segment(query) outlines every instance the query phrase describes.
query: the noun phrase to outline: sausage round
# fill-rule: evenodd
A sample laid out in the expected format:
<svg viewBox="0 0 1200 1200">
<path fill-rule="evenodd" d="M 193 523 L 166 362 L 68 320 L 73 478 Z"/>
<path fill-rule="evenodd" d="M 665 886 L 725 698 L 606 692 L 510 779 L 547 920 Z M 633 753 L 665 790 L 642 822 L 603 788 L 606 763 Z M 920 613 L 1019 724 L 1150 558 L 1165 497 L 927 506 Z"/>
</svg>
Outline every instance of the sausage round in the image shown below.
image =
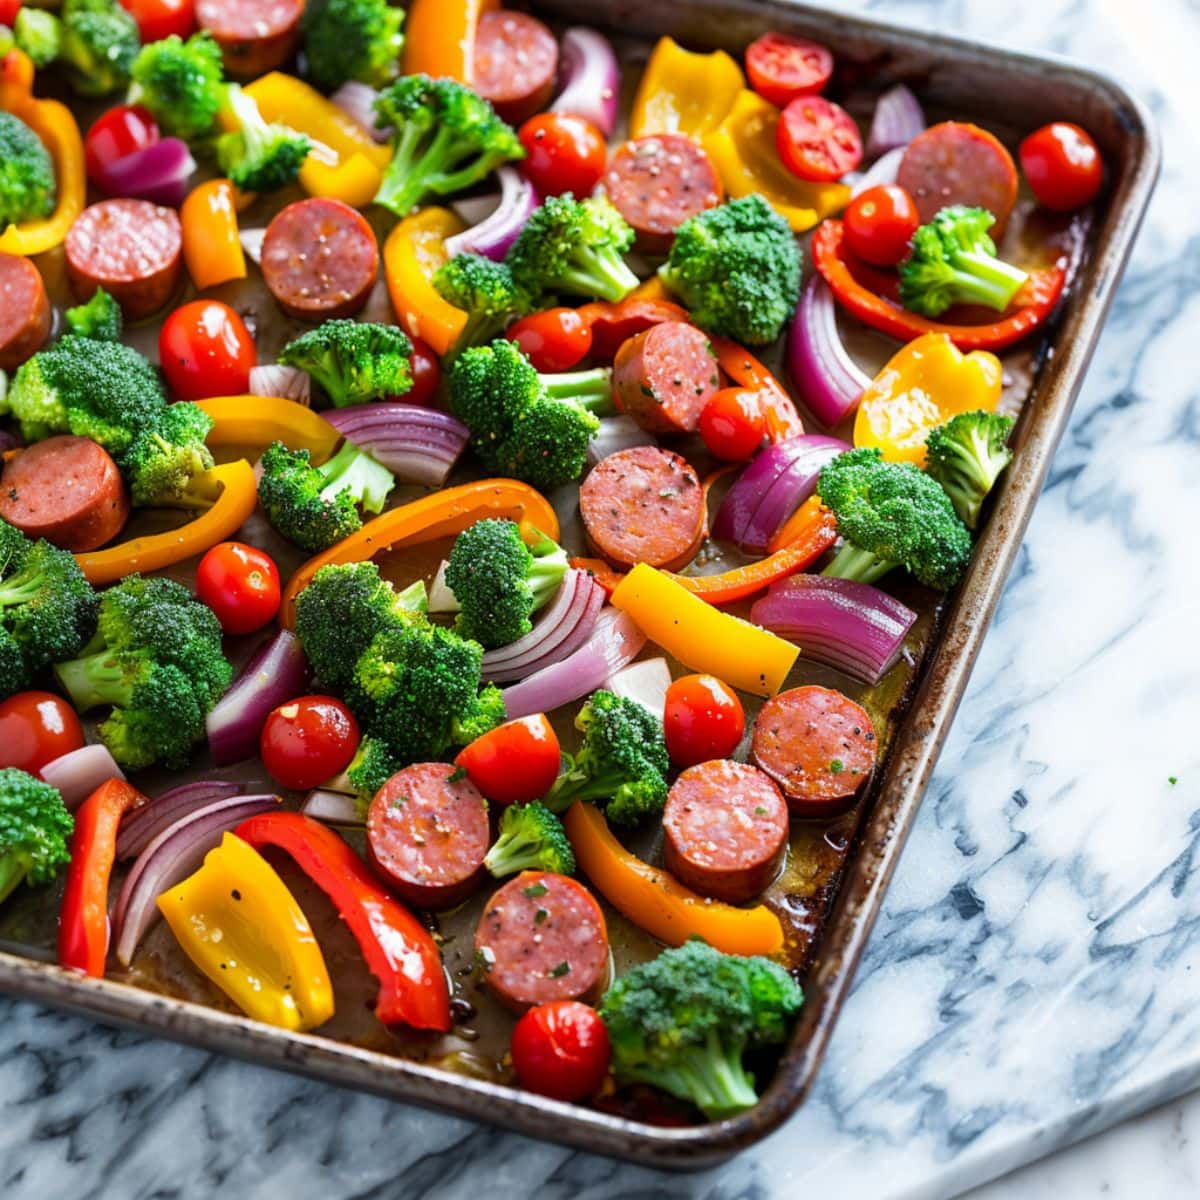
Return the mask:
<svg viewBox="0 0 1200 1200">
<path fill-rule="evenodd" d="M 785 691 L 764 703 L 757 717 L 752 738 L 752 756 L 756 764 L 779 783 L 795 815 L 823 815 L 846 807 L 859 793 L 874 768 L 878 746 L 872 722 L 864 709 L 837 691 L 815 686 L 806 686 Z"/>
<path fill-rule="evenodd" d="M 524 871 L 501 887 L 486 904 L 475 933 L 475 951 L 483 966 L 488 987 L 501 1002 L 517 1012 L 553 1000 L 596 998 L 608 975 L 609 950 L 605 919 L 597 901 L 583 885 L 568 877 L 550 872 Z"/>
<path fill-rule="evenodd" d="M 24 256 L 0 253 L 0 369 L 8 371 L 14 370 L 41 348 L 49 335 L 51 324 L 51 308 L 42 277 L 34 264 Z"/>
<path fill-rule="evenodd" d="M 663 816 L 665 866 L 672 875 L 700 894 L 733 903 L 747 901 L 763 892 L 779 871 L 786 849 L 788 830 L 788 807 L 776 784 L 757 767 L 728 760 L 715 760 L 692 766 L 681 773 L 669 791 Z"/>
<path fill-rule="evenodd" d="M 637 446 L 614 453 L 597 464 L 583 481 L 579 493 L 580 511 L 589 541 L 598 554 L 617 567 L 629 568 L 640 562 L 671 570 L 684 565 L 693 557 L 705 532 L 705 508 L 703 490 L 695 470 L 677 453 L 651 446 Z"/>
<path fill-rule="evenodd" d="M 467 778 L 450 781 L 456 767 L 446 763 L 423 763 L 410 765 L 393 775 L 374 797 L 367 815 L 367 843 L 370 860 L 396 893 L 419 908 L 440 909 L 452 907 L 467 897 L 482 882 L 484 858 L 490 841 L 486 800 Z"/>
<path fill-rule="evenodd" d="M 85 208 L 66 234 L 65 249 L 68 273 L 73 290 L 80 301 L 86 301 L 102 286 L 119 303 L 126 318 L 135 320 L 151 315 L 167 303 L 180 281 L 182 238 L 180 220 L 175 211 L 141 199 L 115 198 L 104 200 Z"/>
<path fill-rule="evenodd" d="M 293 317 L 315 321 L 353 315 L 363 308 L 378 277 L 378 248 L 373 230 L 360 213 L 345 203 L 334 198 L 316 197 L 290 203 L 271 220 L 262 245 L 261 268 L 266 283 L 282 309 Z"/>
<path fill-rule="evenodd" d="M 648 253 L 667 253 L 676 231 L 688 218 L 719 205 L 723 199 L 723 190 L 718 176 L 707 154 L 692 138 L 680 134 L 666 133 L 645 136 L 625 143 L 613 153 L 601 184 L 610 201 L 635 231 L 638 249 Z"/>
<path fill-rule="evenodd" d="M 47 438 L 21 451 L 5 465 L 0 482 L 0 516 L 32 538 L 43 538 L 65 550 L 78 553 L 93 550 L 112 540 L 120 531 L 129 515 L 129 501 L 118 468 L 108 453 L 94 441 L 83 437 L 64 435 Z"/>
<path fill-rule="evenodd" d="M 289 59 L 296 49 L 304 10 L 303 0 L 196 0 L 196 18 L 200 28 L 209 32 L 221 48 L 226 72 L 240 76 L 258 76 L 279 67 Z"/>
<path fill-rule="evenodd" d="M 675 321 L 666 321 L 654 325 L 625 342 L 618 351 L 614 360 L 613 383 L 614 402 L 621 412 L 633 417 L 642 428 L 651 433 L 668 434 L 692 433 L 696 430 L 701 412 L 720 386 L 718 364 L 707 336 L 692 324 Z"/>
<path fill-rule="evenodd" d="M 491 10 L 481 14 L 475 34 L 473 84 L 476 91 L 491 103 L 500 117 L 509 123 L 518 124 L 546 107 L 552 97 L 558 62 L 558 44 L 552 32 L 538 19 L 525 13 L 505 10 Z"/>
</svg>

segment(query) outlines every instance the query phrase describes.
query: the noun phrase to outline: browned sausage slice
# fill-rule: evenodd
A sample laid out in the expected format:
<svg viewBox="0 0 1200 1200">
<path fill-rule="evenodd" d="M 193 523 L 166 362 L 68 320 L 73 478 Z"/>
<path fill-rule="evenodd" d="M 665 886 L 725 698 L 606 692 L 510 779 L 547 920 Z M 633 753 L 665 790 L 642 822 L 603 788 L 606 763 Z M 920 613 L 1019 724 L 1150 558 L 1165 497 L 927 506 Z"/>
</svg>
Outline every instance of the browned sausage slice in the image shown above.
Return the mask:
<svg viewBox="0 0 1200 1200">
<path fill-rule="evenodd" d="M 795 815 L 820 815 L 843 808 L 857 796 L 874 768 L 878 747 L 873 725 L 865 710 L 839 692 L 813 685 L 784 691 L 763 704 L 754 727 L 751 753 L 758 766 L 780 784 Z"/>
<path fill-rule="evenodd" d="M 707 336 L 694 326 L 683 322 L 667 321 L 652 326 L 624 343 L 615 356 L 613 379 L 614 400 L 620 411 L 634 418 L 642 428 L 652 433 L 675 434 L 695 432 L 700 414 L 720 385 L 717 361 Z"/>
<path fill-rule="evenodd" d="M 0 369 L 10 371 L 21 365 L 45 343 L 51 328 L 51 308 L 42 277 L 34 264 L 24 256 L 0 253 Z"/>
<path fill-rule="evenodd" d="M 356 210 L 338 199 L 316 197 L 290 203 L 271 220 L 262 243 L 261 268 L 267 285 L 281 307 L 291 316 L 314 321 L 353 315 L 362 309 L 378 277 L 378 247 L 371 226 Z"/>
<path fill-rule="evenodd" d="M 695 765 L 682 772 L 670 790 L 663 815 L 665 866 L 678 880 L 701 894 L 734 903 L 746 901 L 762 893 L 778 873 L 786 848 L 788 832 L 788 807 L 777 786 L 757 767 L 728 760 L 715 760 Z"/>
<path fill-rule="evenodd" d="M 487 903 L 476 930 L 475 947 L 489 988 L 503 1004 L 517 1011 L 554 1000 L 595 998 L 605 984 L 608 972 L 609 948 L 604 916 L 596 900 L 585 886 L 566 876 L 546 872 L 526 871 L 504 884 Z"/>
<path fill-rule="evenodd" d="M 408 766 L 391 777 L 374 798 L 368 810 L 367 835 L 369 858 L 398 895 L 416 906 L 431 909 L 449 908 L 466 898 L 483 880 L 483 860 L 490 842 L 486 800 L 467 778 L 451 780 L 455 767 L 445 763 L 424 763 Z"/>
<path fill-rule="evenodd" d="M 101 446 L 87 438 L 64 435 L 49 438 L 24 449 L 6 464 L 0 482 L 0 516 L 32 538 L 43 538 L 62 548 L 77 553 L 93 550 L 112 540 L 120 531 L 129 515 L 129 501 L 115 462 Z"/>
<path fill-rule="evenodd" d="M 231 75 L 258 76 L 279 67 L 291 57 L 297 45 L 304 6 L 303 0 L 197 0 L 196 17 L 201 29 L 208 31 L 221 47 L 225 68 Z"/>
<path fill-rule="evenodd" d="M 696 471 L 677 453 L 650 446 L 637 446 L 612 454 L 597 464 L 581 484 L 579 495 L 580 510 L 589 541 L 597 553 L 616 566 L 628 568 L 640 562 L 671 570 L 685 565 L 694 555 L 703 537 L 706 517 L 703 492 Z"/>
<path fill-rule="evenodd" d="M 482 13 L 477 26 L 474 50 L 474 86 L 476 91 L 491 103 L 502 118 L 512 124 L 518 124 L 546 107 L 552 97 L 558 61 L 558 44 L 552 32 L 538 19 L 525 13 L 505 10 L 492 10 Z"/>
</svg>

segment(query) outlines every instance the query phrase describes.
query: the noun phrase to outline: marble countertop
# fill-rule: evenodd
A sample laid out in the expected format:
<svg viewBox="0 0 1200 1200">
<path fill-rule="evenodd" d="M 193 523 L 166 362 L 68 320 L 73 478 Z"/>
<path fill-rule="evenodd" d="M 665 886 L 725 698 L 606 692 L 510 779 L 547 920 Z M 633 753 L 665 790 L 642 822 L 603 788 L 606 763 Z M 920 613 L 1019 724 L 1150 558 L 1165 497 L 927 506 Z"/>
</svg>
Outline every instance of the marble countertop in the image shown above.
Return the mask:
<svg viewBox="0 0 1200 1200">
<path fill-rule="evenodd" d="M 1195 0 L 1040 0 L 840 0 L 832 6 L 1072 55 L 1116 74 L 1150 101 L 1164 131 L 1165 174 L 1009 586 L 809 1103 L 777 1134 L 724 1167 L 694 1177 L 664 1176 L 258 1068 L 0 998 L 0 1193 L 8 1200 L 67 1196 L 200 1200 L 221 1191 L 244 1200 L 414 1196 L 450 1200 L 477 1192 L 544 1197 L 772 1197 L 828 1190 L 845 1200 L 951 1197 L 1200 1084 L 1200 1016 L 1193 967 L 1200 967 L 1200 744 L 1194 734 L 1200 660 L 1192 648 L 1199 581 L 1193 521 L 1200 508 L 1200 392 L 1194 367 L 1200 315 L 1200 157 L 1193 117 L 1200 13 Z M 1110 1134 L 1088 1155 L 1072 1154 L 978 1193 L 981 1200 L 1115 1194 L 1178 1195 L 1194 1193 L 1186 1133 L 1200 1122 L 1198 1101 Z"/>
</svg>

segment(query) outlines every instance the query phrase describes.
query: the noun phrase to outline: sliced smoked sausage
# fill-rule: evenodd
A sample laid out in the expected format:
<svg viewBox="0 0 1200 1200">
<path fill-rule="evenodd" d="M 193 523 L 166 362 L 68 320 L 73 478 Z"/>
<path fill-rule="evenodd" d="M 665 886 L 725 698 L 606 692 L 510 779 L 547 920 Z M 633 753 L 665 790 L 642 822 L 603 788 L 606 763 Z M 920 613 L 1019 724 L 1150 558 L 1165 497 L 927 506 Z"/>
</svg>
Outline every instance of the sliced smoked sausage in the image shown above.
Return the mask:
<svg viewBox="0 0 1200 1200">
<path fill-rule="evenodd" d="M 197 0 L 195 12 L 200 28 L 210 33 L 221 48 L 226 72 L 245 77 L 255 77 L 275 69 L 290 59 L 297 45 L 304 8 L 303 0 Z"/>
<path fill-rule="evenodd" d="M 24 256 L 0 253 L 0 370 L 13 371 L 41 348 L 49 335 L 51 324 L 51 308 L 42 277 L 34 264 Z"/>
<path fill-rule="evenodd" d="M 752 755 L 756 764 L 780 784 L 795 815 L 822 815 L 845 807 L 857 797 L 874 768 L 879 746 L 872 723 L 865 709 L 835 690 L 814 686 L 806 686 L 785 691 L 766 701 L 759 712 L 753 732 Z"/>
<path fill-rule="evenodd" d="M 672 875 L 700 894 L 733 903 L 748 901 L 763 892 L 779 871 L 786 849 L 788 830 L 788 807 L 776 784 L 758 768 L 729 760 L 712 760 L 690 767 L 681 773 L 669 791 L 663 816 L 665 866 Z"/>
<path fill-rule="evenodd" d="M 482 13 L 477 26 L 474 48 L 473 86 L 478 93 L 491 103 L 500 117 L 512 124 L 518 124 L 546 107 L 552 97 L 558 62 L 558 44 L 552 32 L 540 20 L 526 13 L 495 9 Z"/>
<path fill-rule="evenodd" d="M 497 891 L 486 904 L 476 930 L 475 947 L 489 989 L 503 1004 L 516 1011 L 554 1000 L 596 998 L 607 981 L 609 950 L 605 920 L 598 903 L 585 886 L 568 877 L 550 872 L 526 871 L 516 876 Z"/>
<path fill-rule="evenodd" d="M 483 880 L 483 860 L 491 840 L 485 799 L 468 778 L 450 780 L 456 767 L 446 763 L 415 763 L 393 775 L 374 797 L 367 814 L 368 857 L 396 893 L 419 908 L 440 909 L 451 907 L 465 899 Z"/>
<path fill-rule="evenodd" d="M 620 411 L 634 418 L 641 427 L 649 432 L 663 434 L 691 433 L 696 430 L 701 412 L 720 386 L 718 364 L 707 336 L 695 326 L 682 322 L 666 321 L 652 326 L 624 343 L 615 355 L 613 377 L 614 400 Z"/>
<path fill-rule="evenodd" d="M 703 536 L 706 517 L 703 490 L 695 470 L 679 454 L 651 446 L 639 446 L 620 451 L 601 460 L 582 482 L 579 493 L 580 511 L 589 540 L 595 551 L 615 566 L 628 568 L 640 562 L 671 570 L 686 564 L 694 555 Z"/>
</svg>

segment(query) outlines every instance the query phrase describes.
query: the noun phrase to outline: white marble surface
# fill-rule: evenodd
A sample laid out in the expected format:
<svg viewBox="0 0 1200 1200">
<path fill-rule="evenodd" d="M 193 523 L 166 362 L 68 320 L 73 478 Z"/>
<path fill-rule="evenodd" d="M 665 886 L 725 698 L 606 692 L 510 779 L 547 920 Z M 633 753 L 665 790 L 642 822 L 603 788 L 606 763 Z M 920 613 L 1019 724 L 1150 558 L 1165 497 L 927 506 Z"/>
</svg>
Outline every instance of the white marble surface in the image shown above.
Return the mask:
<svg viewBox="0 0 1200 1200">
<path fill-rule="evenodd" d="M 477 1192 L 557 1198 L 838 1196 L 841 1200 L 951 1197 L 1200 1084 L 1200 887 L 1200 745 L 1195 736 L 1200 659 L 1194 647 L 1199 572 L 1194 525 L 1200 506 L 1200 399 L 1195 350 L 1200 320 L 1200 151 L 1193 122 L 1200 15 L 1196 0 L 878 0 L 842 0 L 836 7 L 873 9 L 913 22 L 1071 54 L 1118 73 L 1150 100 L 1164 127 L 1167 163 L 1159 194 L 1038 512 L 810 1103 L 778 1134 L 724 1168 L 696 1177 L 663 1177 L 0 999 L 0 1195 L 12 1200 L 66 1196 L 199 1200 L 221 1192 L 242 1200 L 416 1196 L 448 1200 Z M 1200 1100 L 1152 1116 L 977 1194 L 978 1199 L 1196 1195 L 1200 1161 L 1190 1137 L 1200 1126 Z"/>
</svg>

